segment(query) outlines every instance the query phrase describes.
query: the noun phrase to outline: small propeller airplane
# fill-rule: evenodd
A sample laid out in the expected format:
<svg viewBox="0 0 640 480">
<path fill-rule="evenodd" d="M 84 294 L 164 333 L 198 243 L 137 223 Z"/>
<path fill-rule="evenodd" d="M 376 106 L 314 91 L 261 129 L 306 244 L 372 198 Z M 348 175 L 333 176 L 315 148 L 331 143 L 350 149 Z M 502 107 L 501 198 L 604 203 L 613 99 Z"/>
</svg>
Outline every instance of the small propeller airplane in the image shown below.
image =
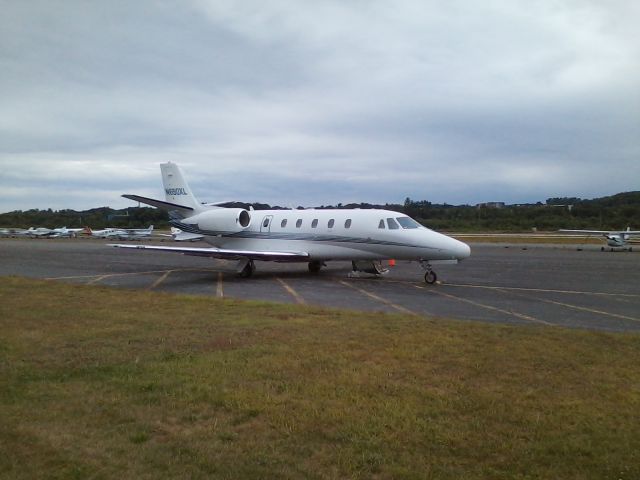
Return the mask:
<svg viewBox="0 0 640 480">
<path fill-rule="evenodd" d="M 166 200 L 159 200 L 125 193 L 125 198 L 167 210 L 171 225 L 181 230 L 176 239 L 192 240 L 201 238 L 212 246 L 207 248 L 196 247 L 110 244 L 113 247 L 176 253 L 238 261 L 237 270 L 240 276 L 249 278 L 255 271 L 254 261 L 307 262 L 310 272 L 317 273 L 329 260 L 351 260 L 353 271 L 379 275 L 386 273 L 382 260 L 399 259 L 418 261 L 425 272 L 424 281 L 429 284 L 435 284 L 437 277 L 431 265 L 441 263 L 456 263 L 470 256 L 470 249 L 467 244 L 429 229 L 407 216 L 394 211 L 375 209 L 248 210 L 241 208 L 226 208 L 213 203 L 201 204 L 193 194 L 178 165 L 171 162 L 160 164 Z"/>
<path fill-rule="evenodd" d="M 636 235 L 640 235 L 640 231 L 632 231 L 628 226 L 627 230 L 617 231 L 589 230 L 582 230 L 560 229 L 559 232 L 572 233 L 580 233 L 590 235 L 600 235 L 605 239 L 607 246 L 611 247 L 611 252 L 616 248 L 626 249 L 630 252 L 632 251 L 632 247 L 630 244 L 631 236 Z M 605 250 L 605 246 L 601 246 L 601 251 Z"/>
</svg>

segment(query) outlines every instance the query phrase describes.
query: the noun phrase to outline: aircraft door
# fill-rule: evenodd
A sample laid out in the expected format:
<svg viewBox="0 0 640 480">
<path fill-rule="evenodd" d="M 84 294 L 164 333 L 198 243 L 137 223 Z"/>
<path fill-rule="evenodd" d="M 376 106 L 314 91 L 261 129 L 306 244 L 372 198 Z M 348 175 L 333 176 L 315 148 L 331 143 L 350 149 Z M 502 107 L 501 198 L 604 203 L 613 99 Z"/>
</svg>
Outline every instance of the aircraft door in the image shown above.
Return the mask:
<svg viewBox="0 0 640 480">
<path fill-rule="evenodd" d="M 261 224 L 260 231 L 263 232 L 269 233 L 270 232 L 271 224 L 273 219 L 273 215 L 266 215 L 263 219 Z"/>
</svg>

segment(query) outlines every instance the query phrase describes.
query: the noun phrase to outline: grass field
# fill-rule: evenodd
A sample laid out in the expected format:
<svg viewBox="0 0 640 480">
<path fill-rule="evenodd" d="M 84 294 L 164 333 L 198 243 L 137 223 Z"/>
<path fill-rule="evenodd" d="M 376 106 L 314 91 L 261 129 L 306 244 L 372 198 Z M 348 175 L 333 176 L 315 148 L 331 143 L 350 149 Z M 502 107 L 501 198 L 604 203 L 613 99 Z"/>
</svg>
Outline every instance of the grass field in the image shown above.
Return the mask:
<svg viewBox="0 0 640 480">
<path fill-rule="evenodd" d="M 121 290 L 3 277 L 0 282 L 0 478 L 269 478 L 606 479 L 638 479 L 640 472 L 640 336 L 539 327 L 517 327 L 389 315 L 326 310 L 315 308 Z"/>
</svg>

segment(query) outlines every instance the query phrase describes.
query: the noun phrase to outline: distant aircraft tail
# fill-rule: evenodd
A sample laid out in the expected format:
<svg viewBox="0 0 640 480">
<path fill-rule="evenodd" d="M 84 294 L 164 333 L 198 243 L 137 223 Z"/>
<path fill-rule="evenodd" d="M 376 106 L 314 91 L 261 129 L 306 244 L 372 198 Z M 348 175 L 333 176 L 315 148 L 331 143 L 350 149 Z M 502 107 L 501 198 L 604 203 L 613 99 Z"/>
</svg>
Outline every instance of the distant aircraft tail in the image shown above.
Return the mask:
<svg viewBox="0 0 640 480">
<path fill-rule="evenodd" d="M 203 210 L 202 204 L 200 203 L 192 192 L 182 173 L 180 167 L 176 164 L 169 162 L 160 164 L 166 202 L 191 208 L 197 211 Z"/>
</svg>

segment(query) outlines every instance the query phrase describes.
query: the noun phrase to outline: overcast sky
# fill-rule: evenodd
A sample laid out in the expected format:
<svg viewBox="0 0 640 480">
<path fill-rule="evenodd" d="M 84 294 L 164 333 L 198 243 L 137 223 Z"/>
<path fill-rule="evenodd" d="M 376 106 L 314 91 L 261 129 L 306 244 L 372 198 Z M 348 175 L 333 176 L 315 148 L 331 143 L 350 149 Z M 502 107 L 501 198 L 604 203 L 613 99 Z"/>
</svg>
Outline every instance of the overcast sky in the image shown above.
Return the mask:
<svg viewBox="0 0 640 480">
<path fill-rule="evenodd" d="M 405 1 L 146 1 L 0 0 L 0 209 L 122 207 L 133 205 L 120 194 L 131 193 L 163 198 L 158 164 L 169 160 L 180 164 L 201 201 L 241 200 L 293 206 L 364 202 L 402 202 L 405 197 L 458 204 L 488 201 L 533 202 L 559 195 L 591 198 L 640 188 L 640 3 L 626 0 L 456 1 L 409 0 Z"/>
</svg>

